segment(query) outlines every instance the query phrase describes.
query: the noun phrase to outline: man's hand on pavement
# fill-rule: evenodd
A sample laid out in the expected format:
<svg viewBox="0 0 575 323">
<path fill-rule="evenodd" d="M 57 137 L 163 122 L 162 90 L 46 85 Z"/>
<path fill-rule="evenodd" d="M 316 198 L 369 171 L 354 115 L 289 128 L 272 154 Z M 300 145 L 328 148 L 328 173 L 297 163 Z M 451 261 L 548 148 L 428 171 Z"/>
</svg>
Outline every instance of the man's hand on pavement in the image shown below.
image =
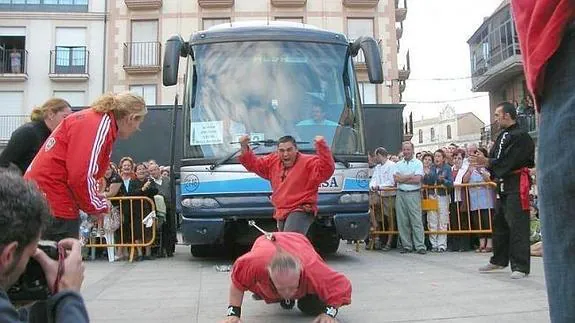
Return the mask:
<svg viewBox="0 0 575 323">
<path fill-rule="evenodd" d="M 236 316 L 229 316 L 220 322 L 223 323 L 240 323 L 242 322 L 241 319 Z"/>
<path fill-rule="evenodd" d="M 314 323 L 337 323 L 337 320 L 328 315 L 324 313 L 318 315 L 313 322 Z"/>
<path fill-rule="evenodd" d="M 70 291 L 80 292 L 81 287 L 84 279 L 84 265 L 82 261 L 81 250 L 81 245 L 80 240 L 69 238 L 58 241 L 58 246 L 62 247 L 66 250 L 67 256 L 64 262 L 64 271 L 60 280 L 58 288 L 59 291 L 69 290 Z M 41 250 L 38 248 L 33 256 L 41 265 L 44 271 L 49 288 L 53 293 L 59 265 L 57 261 L 52 259 Z"/>
</svg>

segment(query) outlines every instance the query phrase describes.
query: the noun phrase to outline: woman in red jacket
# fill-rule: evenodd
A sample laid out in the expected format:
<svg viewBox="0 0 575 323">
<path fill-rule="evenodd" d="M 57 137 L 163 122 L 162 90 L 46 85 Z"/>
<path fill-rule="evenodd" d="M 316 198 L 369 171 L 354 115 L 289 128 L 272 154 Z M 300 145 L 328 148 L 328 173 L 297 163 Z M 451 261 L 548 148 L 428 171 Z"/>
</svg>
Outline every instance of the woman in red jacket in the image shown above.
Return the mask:
<svg viewBox="0 0 575 323">
<path fill-rule="evenodd" d="M 109 206 L 104 195 L 97 191 L 97 180 L 103 176 L 108 166 L 113 145 L 117 137 L 124 139 L 132 135 L 139 127 L 147 112 L 144 100 L 138 96 L 128 92 L 117 94 L 106 94 L 101 97 L 89 108 L 72 114 L 65 119 L 46 141 L 30 165 L 24 177 L 35 181 L 49 203 L 53 216 L 44 233 L 43 238 L 57 241 L 68 237 L 79 238 L 79 209 L 91 215 L 96 215 L 108 212 Z"/>
</svg>

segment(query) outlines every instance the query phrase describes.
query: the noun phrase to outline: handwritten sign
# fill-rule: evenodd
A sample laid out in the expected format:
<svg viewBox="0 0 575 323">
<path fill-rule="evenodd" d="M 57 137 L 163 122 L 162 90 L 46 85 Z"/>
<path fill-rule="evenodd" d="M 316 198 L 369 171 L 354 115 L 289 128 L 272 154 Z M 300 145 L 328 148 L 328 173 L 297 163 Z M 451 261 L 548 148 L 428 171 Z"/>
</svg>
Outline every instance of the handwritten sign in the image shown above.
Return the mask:
<svg viewBox="0 0 575 323">
<path fill-rule="evenodd" d="M 190 142 L 191 145 L 206 145 L 223 144 L 223 126 L 222 121 L 210 121 L 208 122 L 192 122 L 191 127 L 192 128 Z"/>
</svg>

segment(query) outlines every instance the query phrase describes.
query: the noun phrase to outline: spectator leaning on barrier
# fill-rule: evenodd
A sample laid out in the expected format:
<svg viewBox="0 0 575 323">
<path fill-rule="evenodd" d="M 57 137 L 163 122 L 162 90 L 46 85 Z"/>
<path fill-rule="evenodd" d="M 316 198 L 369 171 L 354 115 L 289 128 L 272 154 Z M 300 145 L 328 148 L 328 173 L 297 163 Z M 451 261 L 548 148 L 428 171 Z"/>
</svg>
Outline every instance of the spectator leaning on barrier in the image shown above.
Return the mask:
<svg viewBox="0 0 575 323">
<path fill-rule="evenodd" d="M 407 141 L 402 143 L 402 151 L 404 159 L 397 163 L 395 168 L 394 179 L 397 184 L 396 207 L 397 221 L 402 248 L 400 253 L 408 253 L 414 250 L 421 254 L 426 254 L 426 247 L 424 243 L 424 230 L 422 220 L 421 197 L 421 186 L 423 174 L 423 167 L 422 162 L 414 158 L 414 148 L 413 143 Z"/>
<path fill-rule="evenodd" d="M 45 195 L 53 214 L 44 234 L 45 239 L 57 241 L 67 237 L 79 237 L 79 209 L 91 215 L 103 214 L 109 211 L 109 205 L 104 195 L 97 192 L 97 182 L 104 174 L 109 164 L 112 147 L 117 138 L 127 138 L 137 131 L 147 112 L 144 100 L 135 94 L 126 92 L 118 94 L 105 94 L 92 104 L 90 108 L 74 113 L 65 119 L 49 137 L 28 168 L 24 178 L 35 181 L 40 189 Z"/>
<path fill-rule="evenodd" d="M 493 237 L 494 254 L 487 265 L 480 268 L 481 273 L 504 268 L 511 263 L 511 278 L 519 279 L 528 275 L 530 271 L 529 216 L 529 168 L 534 167 L 534 142 L 530 135 L 523 129 L 519 128 L 516 122 L 516 110 L 512 103 L 504 102 L 497 106 L 495 113 L 496 121 L 502 129 L 488 158 L 479 154 L 469 157 L 470 164 L 476 166 L 484 166 L 491 171 L 497 182 L 497 191 L 500 197 L 494 218 Z"/>
<path fill-rule="evenodd" d="M 68 102 L 62 99 L 56 98 L 51 98 L 45 102 L 39 107 L 34 108 L 30 116 L 31 122 L 22 125 L 13 132 L 9 141 L 4 149 L 0 154 L 0 167 L 17 167 L 23 175 L 29 165 L 45 141 L 49 136 L 65 117 L 69 115 L 72 111 Z"/>
<path fill-rule="evenodd" d="M 370 195 L 370 203 L 372 207 L 370 209 L 370 215 L 372 226 L 371 230 L 377 230 L 380 228 L 390 230 L 394 230 L 391 226 L 394 214 L 395 202 L 395 183 L 393 175 L 395 166 L 395 163 L 389 160 L 387 149 L 380 147 L 375 150 L 375 157 L 377 162 L 369 185 L 372 192 Z M 383 248 L 384 252 L 390 250 L 393 236 L 390 233 L 387 237 L 385 245 L 382 248 L 380 239 L 376 239 L 376 249 Z M 385 191 L 385 189 L 394 189 L 390 191 Z M 383 217 L 379 216 L 383 213 Z"/>
<path fill-rule="evenodd" d="M 81 256 L 81 247 L 79 241 L 74 239 L 66 239 L 59 242 L 60 247 L 70 250 L 63 264 L 64 269 L 58 286 L 55 285 L 59 269 L 58 262 L 51 259 L 42 251 L 37 248 L 42 230 L 47 220 L 51 217 L 49 208 L 44 198 L 32 183 L 24 181 L 19 175 L 0 170 L 0 322 L 5 323 L 28 322 L 20 317 L 26 317 L 37 320 L 53 322 L 72 322 L 76 323 L 89 322 L 87 311 L 82 298 L 79 294 L 84 276 L 84 268 Z M 47 303 L 48 317 L 38 317 L 32 312 L 27 315 L 16 310 L 8 298 L 6 291 L 14 284 L 25 271 L 27 263 L 32 256 L 40 263 L 45 274 L 48 286 L 54 295 L 49 298 Z"/>
<path fill-rule="evenodd" d="M 428 189 L 428 197 L 432 199 L 437 199 L 438 203 L 438 210 L 433 210 L 427 212 L 427 222 L 430 231 L 447 231 L 449 224 L 449 212 L 450 196 L 447 188 L 452 188 L 453 182 L 451 175 L 451 168 L 445 162 L 445 153 L 440 149 L 434 153 L 434 163 L 431 167 L 429 173 L 424 178 L 424 184 L 432 186 L 445 186 L 446 188 L 442 188 Z M 447 234 L 431 234 L 429 237 L 433 252 L 445 252 L 447 249 Z"/>
</svg>

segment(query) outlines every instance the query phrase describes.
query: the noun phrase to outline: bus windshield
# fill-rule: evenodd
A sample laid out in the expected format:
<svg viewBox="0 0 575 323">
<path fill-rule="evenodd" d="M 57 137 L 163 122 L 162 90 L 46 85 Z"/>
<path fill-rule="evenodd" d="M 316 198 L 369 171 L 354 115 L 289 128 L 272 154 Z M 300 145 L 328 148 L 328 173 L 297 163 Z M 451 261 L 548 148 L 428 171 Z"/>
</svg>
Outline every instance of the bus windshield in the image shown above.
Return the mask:
<svg viewBox="0 0 575 323">
<path fill-rule="evenodd" d="M 217 159 L 239 149 L 238 139 L 245 134 L 250 135 L 252 141 L 275 140 L 287 134 L 295 137 L 301 150 L 312 150 L 314 136 L 324 136 L 335 155 L 365 155 L 362 119 L 353 66 L 345 45 L 322 43 L 282 41 L 255 41 L 200 44 L 193 46 L 194 59 L 189 63 L 186 109 L 185 158 Z M 258 148 L 257 153 L 265 153 L 276 149 L 268 146 Z"/>
</svg>

